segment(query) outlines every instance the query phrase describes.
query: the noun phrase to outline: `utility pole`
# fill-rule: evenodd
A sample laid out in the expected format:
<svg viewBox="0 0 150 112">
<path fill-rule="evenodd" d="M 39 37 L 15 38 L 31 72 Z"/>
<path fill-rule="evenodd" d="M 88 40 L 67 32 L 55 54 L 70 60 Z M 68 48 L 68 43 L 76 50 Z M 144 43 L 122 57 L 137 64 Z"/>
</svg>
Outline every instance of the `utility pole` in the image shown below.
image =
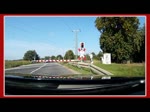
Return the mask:
<svg viewBox="0 0 150 112">
<path fill-rule="evenodd" d="M 79 30 L 73 30 L 74 33 L 75 31 L 75 50 L 76 60 L 78 56 L 78 42 L 77 33 L 81 31 Z"/>
</svg>

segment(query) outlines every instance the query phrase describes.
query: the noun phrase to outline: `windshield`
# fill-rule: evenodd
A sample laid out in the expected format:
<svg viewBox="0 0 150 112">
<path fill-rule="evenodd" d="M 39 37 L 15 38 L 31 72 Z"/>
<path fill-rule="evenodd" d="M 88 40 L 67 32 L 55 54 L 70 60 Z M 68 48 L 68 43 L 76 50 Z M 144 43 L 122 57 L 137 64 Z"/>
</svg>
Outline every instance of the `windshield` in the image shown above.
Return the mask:
<svg viewBox="0 0 150 112">
<path fill-rule="evenodd" d="M 110 94 L 132 94 L 130 93 L 126 93 L 127 90 L 133 90 L 133 87 L 137 87 L 144 91 L 137 94 L 145 95 L 145 30 L 146 16 L 114 16 L 110 17 L 104 16 L 5 16 L 5 25 L 4 29 L 5 37 L 5 85 L 6 95 L 12 94 L 62 94 L 101 94 L 105 95 Z M 33 92 L 31 93 L 25 92 L 28 90 Z M 122 90 L 118 93 L 116 93 L 117 90 Z M 44 92 L 40 93 L 39 90 Z"/>
</svg>

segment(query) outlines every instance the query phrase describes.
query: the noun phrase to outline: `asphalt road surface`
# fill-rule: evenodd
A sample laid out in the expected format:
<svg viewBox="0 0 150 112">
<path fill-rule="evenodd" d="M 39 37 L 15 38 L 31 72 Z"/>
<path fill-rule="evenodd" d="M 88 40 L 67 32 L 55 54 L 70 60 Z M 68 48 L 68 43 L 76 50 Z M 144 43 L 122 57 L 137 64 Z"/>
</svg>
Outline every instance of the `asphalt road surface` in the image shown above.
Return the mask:
<svg viewBox="0 0 150 112">
<path fill-rule="evenodd" d="M 52 75 L 52 76 L 56 75 L 56 76 L 60 75 L 79 74 L 79 73 L 73 70 L 67 68 L 58 63 L 39 63 L 37 64 L 24 65 L 22 66 L 13 68 L 5 69 L 5 73 L 17 73 L 26 74 L 41 75 Z"/>
</svg>

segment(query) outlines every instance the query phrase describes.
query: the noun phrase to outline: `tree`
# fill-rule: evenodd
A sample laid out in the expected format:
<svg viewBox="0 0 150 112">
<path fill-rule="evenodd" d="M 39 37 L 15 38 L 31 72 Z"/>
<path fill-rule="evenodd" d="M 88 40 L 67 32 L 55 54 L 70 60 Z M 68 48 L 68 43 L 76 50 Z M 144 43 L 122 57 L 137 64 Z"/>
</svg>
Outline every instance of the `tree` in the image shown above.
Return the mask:
<svg viewBox="0 0 150 112">
<path fill-rule="evenodd" d="M 48 60 L 50 59 L 50 56 L 44 56 L 46 57 L 43 59 Z"/>
<path fill-rule="evenodd" d="M 102 49 L 104 53 L 111 53 L 113 63 L 114 62 L 116 62 L 121 63 L 125 61 L 131 60 L 135 49 L 139 49 L 140 43 L 138 43 L 139 41 L 139 35 L 138 31 L 139 23 L 139 19 L 136 17 L 97 17 L 95 21 L 95 25 L 100 32 L 101 34 L 99 41 L 100 45 L 101 50 Z"/>
<path fill-rule="evenodd" d="M 97 59 L 100 60 L 101 58 L 102 56 L 103 58 L 103 53 L 100 51 L 97 55 Z"/>
<path fill-rule="evenodd" d="M 55 60 L 56 58 L 56 56 L 51 56 L 51 60 Z"/>
<path fill-rule="evenodd" d="M 93 56 L 93 57 L 97 55 L 93 52 L 91 53 Z"/>
<path fill-rule="evenodd" d="M 137 37 L 139 38 L 135 40 L 134 52 L 133 53 L 132 60 L 135 62 L 141 62 L 145 61 L 145 23 L 144 25 L 141 29 L 140 27 L 138 31 L 137 33 L 138 33 Z"/>
<path fill-rule="evenodd" d="M 23 59 L 26 60 L 31 60 L 29 61 L 34 60 L 39 60 L 40 58 L 38 54 L 37 54 L 35 50 L 28 50 L 24 55 Z"/>
<path fill-rule="evenodd" d="M 87 54 L 85 55 L 86 59 L 86 60 L 90 60 L 90 58 L 89 54 Z"/>
<path fill-rule="evenodd" d="M 64 58 L 65 59 L 74 59 L 75 55 L 74 57 L 74 54 L 72 50 L 68 50 L 65 55 Z"/>
<path fill-rule="evenodd" d="M 141 61 L 144 61 L 145 63 L 145 23 L 143 27 L 141 30 L 141 44 L 142 42 L 140 50 L 141 57 Z"/>
<path fill-rule="evenodd" d="M 59 60 L 63 59 L 62 55 L 57 55 L 56 59 L 57 58 Z"/>
<path fill-rule="evenodd" d="M 90 53 L 93 55 L 93 59 L 97 59 L 96 54 L 94 52 Z"/>
<path fill-rule="evenodd" d="M 45 58 L 40 58 L 40 60 L 45 60 Z"/>
</svg>

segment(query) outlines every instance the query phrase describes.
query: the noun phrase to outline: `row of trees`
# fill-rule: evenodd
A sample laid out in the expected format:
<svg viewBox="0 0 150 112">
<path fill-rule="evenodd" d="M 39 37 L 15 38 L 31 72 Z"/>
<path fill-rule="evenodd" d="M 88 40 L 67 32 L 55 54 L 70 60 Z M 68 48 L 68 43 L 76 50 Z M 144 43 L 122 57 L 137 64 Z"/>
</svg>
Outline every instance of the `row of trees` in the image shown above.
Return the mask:
<svg viewBox="0 0 150 112">
<path fill-rule="evenodd" d="M 125 61 L 141 62 L 145 61 L 145 24 L 141 29 L 139 26 L 139 19 L 136 17 L 97 17 L 95 21 L 95 25 L 101 34 L 99 40 L 100 48 L 102 49 L 103 53 L 111 53 L 113 63 L 114 62 L 121 63 Z"/>
<path fill-rule="evenodd" d="M 29 61 L 42 59 L 43 60 L 47 60 L 52 59 L 50 60 L 59 59 L 57 60 L 66 59 L 74 59 L 75 57 L 75 56 L 72 50 L 69 50 L 66 52 L 64 57 L 61 55 L 53 56 L 55 55 L 49 56 L 45 56 L 44 58 L 40 58 L 40 57 L 35 50 L 28 50 L 24 55 L 23 59 L 25 60 L 29 60 Z"/>
<path fill-rule="evenodd" d="M 40 59 L 44 60 L 48 60 L 50 59 L 53 60 L 57 60 L 55 59 L 59 60 L 63 59 L 63 56 L 61 55 L 56 55 L 58 56 L 51 55 L 53 56 L 44 56 L 46 57 Z"/>
<path fill-rule="evenodd" d="M 26 60 L 32 61 L 33 60 L 39 60 L 39 59 L 43 60 L 47 60 L 52 59 L 52 60 L 57 59 L 59 60 L 64 58 L 63 57 L 62 55 L 53 56 L 55 55 L 51 56 L 45 56 L 44 58 L 40 58 L 40 57 L 35 50 L 28 50 L 24 55 L 23 59 Z"/>
<path fill-rule="evenodd" d="M 53 56 L 55 55 L 49 56 L 45 56 L 44 58 L 40 58 L 40 57 L 36 52 L 35 50 L 28 50 L 24 55 L 23 59 L 26 60 L 30 60 L 31 61 L 35 59 L 36 60 L 40 60 L 38 59 L 45 60 L 50 60 L 48 59 L 54 60 L 69 59 L 75 59 L 75 56 L 72 50 L 69 50 L 66 52 L 64 57 L 61 55 Z M 98 61 L 103 54 L 101 53 L 103 52 L 99 52 L 98 54 L 95 54 L 93 51 L 92 53 L 93 55 L 93 59 L 98 59 Z M 90 60 L 90 58 L 89 54 L 87 54 L 85 55 L 87 60 Z"/>
</svg>

